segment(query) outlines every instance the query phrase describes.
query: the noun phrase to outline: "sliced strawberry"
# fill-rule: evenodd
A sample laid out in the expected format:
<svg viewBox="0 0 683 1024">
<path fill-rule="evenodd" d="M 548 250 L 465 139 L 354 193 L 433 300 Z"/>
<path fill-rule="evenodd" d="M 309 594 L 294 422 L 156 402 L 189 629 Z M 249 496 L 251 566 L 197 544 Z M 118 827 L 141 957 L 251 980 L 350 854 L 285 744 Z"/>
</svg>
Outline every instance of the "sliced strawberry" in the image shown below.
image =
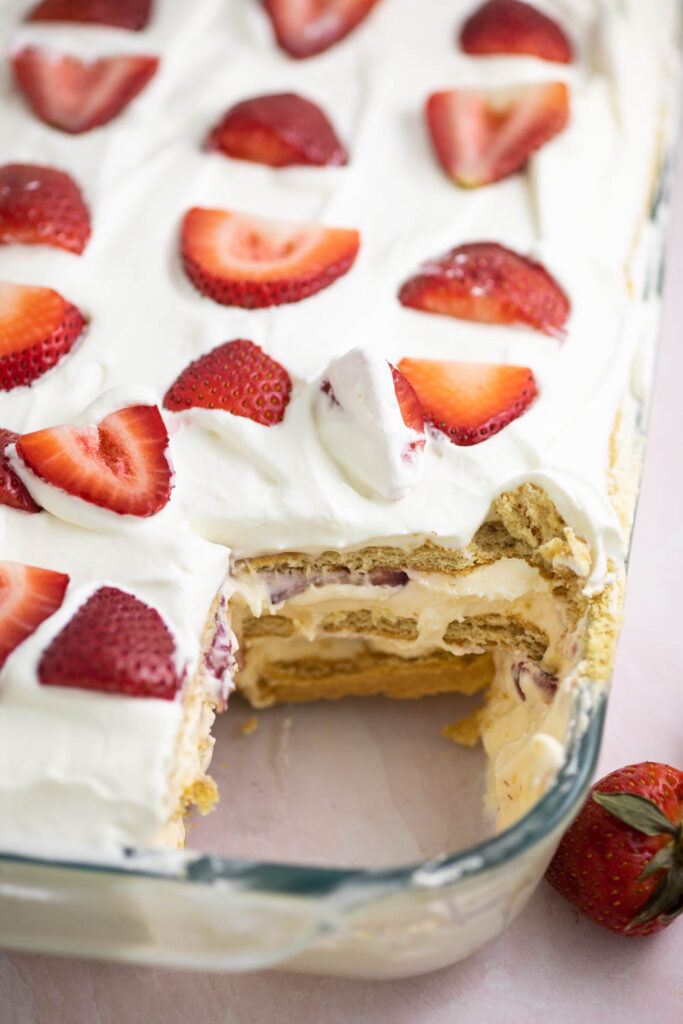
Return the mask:
<svg viewBox="0 0 683 1024">
<path fill-rule="evenodd" d="M 85 63 L 73 56 L 57 55 L 34 46 L 27 46 L 12 55 L 12 61 L 15 79 L 36 116 L 51 126 L 73 134 L 85 132 L 108 122 L 118 115 L 130 101 L 136 97 L 156 72 L 159 62 L 158 57 L 138 55 L 104 57 Z"/>
<path fill-rule="evenodd" d="M 0 561 L 0 667 L 4 664 L 10 653 L 30 635 L 34 632 L 41 623 L 58 609 L 62 603 L 69 579 L 65 574 L 12 561 Z"/>
<path fill-rule="evenodd" d="M 199 291 L 221 304 L 255 308 L 297 302 L 325 288 L 351 268 L 358 251 L 360 241 L 358 231 L 273 220 L 227 211 L 194 207 L 185 215 L 181 235 L 181 251 L 184 268 L 190 280 Z"/>
<path fill-rule="evenodd" d="M 570 311 L 570 303 L 565 293 L 543 266 L 496 243 L 480 242 L 458 246 L 443 256 L 426 262 L 419 269 L 417 274 L 404 283 L 399 292 L 399 300 L 403 305 L 426 311 L 479 322 L 502 324 L 521 323 L 558 338 L 564 337 L 563 328 Z"/>
<path fill-rule="evenodd" d="M 248 418 L 269 427 L 282 421 L 291 391 L 291 379 L 286 369 L 249 340 L 237 339 L 223 344 L 188 365 L 167 391 L 163 401 L 164 408 L 177 412 L 189 408 L 221 409 L 232 414 Z"/>
<path fill-rule="evenodd" d="M 168 437 L 162 417 L 156 406 L 137 405 L 119 410 L 108 415 L 96 426 L 58 426 L 23 435 L 17 443 L 17 453 L 32 472 L 45 482 L 83 500 L 120 514 L 148 517 L 160 511 L 169 501 L 172 485 L 172 472 L 168 457 Z"/>
<path fill-rule="evenodd" d="M 555 21 L 531 5 L 520 0 L 488 0 L 464 22 L 460 37 L 460 45 L 466 53 L 474 55 L 507 54 L 527 54 L 547 60 L 566 64 L 572 61 L 572 47 L 565 33 Z"/>
<path fill-rule="evenodd" d="M 393 364 L 389 364 L 391 368 L 396 395 L 404 423 L 409 428 L 421 433 L 424 433 L 424 414 L 414 388 L 407 379 Z M 424 448 L 424 441 L 417 441 L 417 445 Z"/>
<path fill-rule="evenodd" d="M 86 321 L 80 311 L 53 289 L 0 282 L 0 390 L 8 391 L 20 386 L 27 386 L 51 368 L 69 352 L 83 331 Z"/>
<path fill-rule="evenodd" d="M 461 187 L 474 188 L 495 182 L 523 168 L 532 154 L 565 128 L 569 114 L 568 88 L 563 82 L 526 84 L 496 90 L 451 90 L 431 94 L 426 105 L 426 118 L 435 151 L 446 172 Z"/>
<path fill-rule="evenodd" d="M 206 145 L 207 149 L 220 151 L 231 157 L 279 167 L 297 164 L 312 165 L 341 165 L 347 163 L 347 155 L 328 118 L 318 105 L 292 92 L 260 96 L 243 101 L 231 107 L 210 134 Z"/>
<path fill-rule="evenodd" d="M 65 249 L 78 254 L 82 253 L 90 236 L 90 215 L 78 185 L 67 173 L 49 167 L 27 164 L 8 164 L 0 168 L 0 243 L 46 244 Z"/>
<path fill-rule="evenodd" d="M 264 0 L 264 7 L 271 20 L 275 36 L 280 47 L 293 57 L 299 59 L 312 56 L 325 50 L 345 37 L 368 15 L 378 0 Z"/>
<path fill-rule="evenodd" d="M 151 697 L 168 700 L 174 699 L 182 684 L 184 673 L 178 666 L 178 654 L 173 636 L 157 611 L 131 594 L 110 586 L 105 586 L 96 591 L 79 609 L 44 652 L 38 666 L 38 676 L 41 684 L 76 688 L 139 697 Z"/>
<path fill-rule="evenodd" d="M 532 371 L 526 367 L 495 364 L 404 358 L 398 367 L 412 385 L 423 408 L 426 422 L 446 434 L 455 445 L 466 446 L 480 443 L 498 432 L 519 416 L 530 406 L 537 394 L 536 382 Z"/>
<path fill-rule="evenodd" d="M 33 499 L 23 483 L 11 467 L 6 451 L 7 446 L 14 443 L 19 439 L 20 435 L 9 430 L 0 428 L 0 503 L 19 510 L 33 513 L 41 511 L 40 507 Z"/>
<path fill-rule="evenodd" d="M 151 12 L 152 0 L 42 0 L 27 15 L 26 21 L 53 21 L 98 24 L 135 31 L 140 31 L 147 26 Z"/>
</svg>

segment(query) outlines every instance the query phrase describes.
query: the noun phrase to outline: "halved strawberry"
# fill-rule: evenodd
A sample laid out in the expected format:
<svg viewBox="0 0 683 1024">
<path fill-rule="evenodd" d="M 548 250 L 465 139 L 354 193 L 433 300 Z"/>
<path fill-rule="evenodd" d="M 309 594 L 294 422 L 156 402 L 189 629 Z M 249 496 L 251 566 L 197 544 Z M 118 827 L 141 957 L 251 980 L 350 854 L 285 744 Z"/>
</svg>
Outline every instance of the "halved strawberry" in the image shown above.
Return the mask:
<svg viewBox="0 0 683 1024">
<path fill-rule="evenodd" d="M 474 55 L 507 54 L 525 54 L 560 63 L 570 63 L 572 59 L 572 47 L 565 33 L 555 21 L 531 5 L 520 0 L 488 0 L 465 21 L 460 34 L 460 45 L 466 53 Z"/>
<path fill-rule="evenodd" d="M 177 412 L 189 408 L 221 409 L 232 414 L 248 418 L 269 427 L 282 421 L 291 391 L 291 379 L 286 369 L 249 340 L 237 339 L 221 345 L 189 364 L 169 388 L 163 400 L 164 408 Z"/>
<path fill-rule="evenodd" d="M 558 338 L 564 337 L 564 326 L 570 311 L 570 303 L 565 293 L 542 265 L 496 243 L 479 242 L 461 245 L 442 256 L 426 262 L 419 268 L 417 274 L 404 283 L 399 292 L 399 300 L 403 305 L 421 310 L 479 322 L 501 324 L 522 323 Z"/>
<path fill-rule="evenodd" d="M 177 650 L 173 636 L 157 611 L 131 594 L 109 585 L 97 590 L 79 609 L 44 652 L 38 666 L 38 677 L 41 684 L 76 688 L 139 697 L 149 697 L 173 700 L 183 683 L 184 671 L 179 668 Z"/>
<path fill-rule="evenodd" d="M 46 244 L 65 249 L 78 254 L 82 253 L 90 236 L 90 215 L 79 187 L 69 174 L 52 168 L 29 164 L 8 164 L 0 168 L 0 243 Z"/>
<path fill-rule="evenodd" d="M 34 513 L 41 511 L 40 507 L 33 499 L 24 484 L 11 467 L 6 451 L 7 446 L 14 443 L 19 439 L 20 435 L 12 431 L 0 427 L 0 503 L 19 510 Z"/>
<path fill-rule="evenodd" d="M 53 21 L 101 24 L 139 32 L 147 26 L 151 12 L 152 0 L 41 0 L 27 15 L 26 21 Z"/>
<path fill-rule="evenodd" d="M 4 282 L 0 282 L 0 390 L 7 391 L 17 387 L 29 385 L 53 366 L 69 352 L 83 331 L 86 321 L 79 309 L 52 289 Z"/>
<path fill-rule="evenodd" d="M 322 52 L 348 35 L 370 12 L 379 0 L 264 0 L 264 7 L 271 20 L 278 44 L 291 56 L 299 59 L 309 57 Z"/>
<path fill-rule="evenodd" d="M 69 580 L 69 575 L 12 561 L 0 561 L 0 667 L 4 664 L 10 653 L 23 641 L 36 630 L 40 624 L 61 606 Z"/>
<path fill-rule="evenodd" d="M 341 165 L 347 163 L 347 155 L 328 118 L 318 105 L 294 93 L 281 93 L 261 96 L 242 101 L 231 107 L 211 132 L 206 143 L 206 149 L 220 151 L 231 157 L 280 167 L 296 164 L 313 165 Z"/>
<path fill-rule="evenodd" d="M 47 483 L 85 501 L 120 514 L 148 517 L 160 511 L 169 501 L 172 485 L 172 472 L 168 457 L 168 434 L 157 406 L 138 405 L 125 408 L 109 414 L 96 426 L 58 426 L 23 435 L 16 444 L 17 454 L 34 474 Z"/>
<path fill-rule="evenodd" d="M 525 84 L 496 90 L 449 90 L 431 94 L 426 105 L 426 117 L 433 145 L 439 160 L 450 177 L 461 187 L 479 187 L 499 180 L 523 168 L 531 154 L 564 129 L 569 117 L 568 87 L 562 82 Z"/>
<path fill-rule="evenodd" d="M 494 435 L 523 413 L 532 403 L 538 392 L 533 372 L 527 367 L 496 364 L 405 358 L 397 366 L 414 388 L 424 411 L 426 422 L 445 434 L 456 445 L 467 446 L 479 443 Z"/>
<path fill-rule="evenodd" d="M 414 388 L 408 380 L 393 364 L 390 364 L 396 395 L 404 424 L 408 427 L 420 433 L 424 433 L 424 413 Z M 414 446 L 424 447 L 425 441 L 416 441 Z"/>
<path fill-rule="evenodd" d="M 229 211 L 194 207 L 185 215 L 181 233 L 181 252 L 184 268 L 190 280 L 199 291 L 221 304 L 255 308 L 297 302 L 325 288 L 349 270 L 357 256 L 360 240 L 358 231 L 267 219 Z"/>
<path fill-rule="evenodd" d="M 155 73 L 160 61 L 154 56 L 134 55 L 99 58 L 90 62 L 84 62 L 73 56 L 52 53 L 35 46 L 26 46 L 11 56 L 16 81 L 37 117 L 54 127 L 73 134 L 81 133 L 107 123 L 119 114 L 128 103 L 138 95 Z"/>
</svg>

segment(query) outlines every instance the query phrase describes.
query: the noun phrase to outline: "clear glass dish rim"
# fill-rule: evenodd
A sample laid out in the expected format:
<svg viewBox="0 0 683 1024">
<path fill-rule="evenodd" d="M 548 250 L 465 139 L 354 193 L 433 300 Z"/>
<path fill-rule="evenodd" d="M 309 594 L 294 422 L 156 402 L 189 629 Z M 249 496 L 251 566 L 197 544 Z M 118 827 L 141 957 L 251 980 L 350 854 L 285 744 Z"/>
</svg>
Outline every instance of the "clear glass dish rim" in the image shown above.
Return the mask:
<svg viewBox="0 0 683 1024">
<path fill-rule="evenodd" d="M 573 714 L 563 762 L 547 792 L 527 813 L 502 832 L 454 854 L 393 868 L 372 869 L 331 867 L 282 863 L 207 855 L 191 850 L 127 849 L 117 858 L 86 859 L 51 857 L 0 849 L 0 866 L 19 866 L 165 881 L 206 885 L 227 883 L 237 890 L 273 896 L 324 898 L 350 891 L 354 899 L 410 890 L 438 890 L 492 871 L 519 857 L 547 837 L 576 810 L 597 765 L 611 680 L 598 684 L 586 679 L 575 694 Z M 661 298 L 667 253 L 666 240 L 674 170 L 678 153 L 678 117 L 682 77 L 677 73 L 671 91 L 668 131 L 669 146 L 664 145 L 649 207 L 649 222 L 656 224 L 660 218 L 664 242 L 659 246 L 657 271 L 649 285 Z M 643 441 L 646 437 L 649 408 L 641 406 L 638 424 Z M 628 548 L 634 537 L 631 529 Z"/>
<path fill-rule="evenodd" d="M 603 729 L 608 688 L 587 683 L 576 694 L 569 737 L 563 762 L 549 789 L 526 814 L 500 833 L 456 853 L 402 866 L 376 869 L 344 868 L 271 862 L 202 854 L 191 850 L 174 851 L 135 848 L 122 851 L 122 858 L 110 861 L 26 855 L 0 850 L 0 865 L 78 871 L 197 884 L 231 883 L 240 890 L 280 896 L 327 897 L 348 889 L 353 891 L 354 899 L 413 889 L 437 890 L 495 869 L 522 855 L 533 846 L 544 839 L 572 813 L 588 786 L 597 761 Z M 588 709 L 583 699 L 588 694 Z"/>
</svg>

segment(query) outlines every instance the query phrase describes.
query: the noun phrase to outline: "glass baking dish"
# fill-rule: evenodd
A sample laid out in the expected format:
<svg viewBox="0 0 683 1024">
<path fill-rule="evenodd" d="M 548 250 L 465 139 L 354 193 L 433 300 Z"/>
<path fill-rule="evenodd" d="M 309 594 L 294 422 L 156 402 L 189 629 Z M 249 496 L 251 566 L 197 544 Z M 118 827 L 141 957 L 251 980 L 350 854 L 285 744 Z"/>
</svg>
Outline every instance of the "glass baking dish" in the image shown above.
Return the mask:
<svg viewBox="0 0 683 1024">
<path fill-rule="evenodd" d="M 546 793 L 530 812 L 500 834 L 473 842 L 453 855 L 429 855 L 407 865 L 366 869 L 312 866 L 191 851 L 125 850 L 115 857 L 46 857 L 38 852 L 0 850 L 0 947 L 183 967 L 234 971 L 273 968 L 372 978 L 401 977 L 431 971 L 462 959 L 499 934 L 525 905 L 544 872 L 562 834 L 586 797 L 598 755 L 607 700 L 605 688 L 586 680 L 575 694 L 564 763 Z M 664 158 L 650 210 L 651 246 L 645 298 L 656 301 L 661 294 L 673 160 L 670 153 Z M 435 736 L 431 710 L 409 711 L 402 709 L 416 723 L 426 714 L 431 744 Z M 646 425 L 644 404 L 640 414 L 638 448 L 640 456 Z M 324 741 L 320 759 L 313 772 L 325 770 Z M 435 797 L 434 815 L 443 815 L 445 806 Z M 322 774 L 314 781 L 322 791 L 328 783 Z M 279 837 L 273 836 L 272 847 L 279 852 Z M 426 697 L 419 707 L 435 708 Z M 475 785 L 473 795 L 479 803 L 482 795 Z M 459 781 L 455 772 L 452 777 L 454 793 Z"/>
<path fill-rule="evenodd" d="M 565 762 L 550 789 L 529 813 L 505 831 L 452 856 L 439 857 L 396 869 L 358 870 L 311 867 L 208 856 L 190 851 L 124 851 L 119 859 L 82 862 L 0 853 L 0 944 L 12 948 L 204 969 L 239 970 L 273 967 L 374 978 L 405 976 L 433 970 L 465 957 L 502 931 L 527 903 L 562 834 L 585 796 L 598 754 L 606 701 L 602 695 L 587 711 L 586 690 L 577 695 Z"/>
</svg>

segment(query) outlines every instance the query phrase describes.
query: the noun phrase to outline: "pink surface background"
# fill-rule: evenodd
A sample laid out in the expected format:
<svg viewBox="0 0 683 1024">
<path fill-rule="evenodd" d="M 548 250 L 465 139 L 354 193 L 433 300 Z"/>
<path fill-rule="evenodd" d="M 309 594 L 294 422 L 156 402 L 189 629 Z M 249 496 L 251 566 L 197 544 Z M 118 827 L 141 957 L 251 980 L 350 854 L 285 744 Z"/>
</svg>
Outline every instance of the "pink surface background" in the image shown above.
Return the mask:
<svg viewBox="0 0 683 1024">
<path fill-rule="evenodd" d="M 584 921 L 543 881 L 529 906 L 500 938 L 463 963 L 424 977 L 392 982 L 360 982 L 275 973 L 235 976 L 115 965 L 32 955 L 0 954 L 0 1024 L 258 1024 L 348 1024 L 450 1024 L 455 1021 L 495 1024 L 525 1020 L 526 1024 L 574 1024 L 578 1020 L 649 1021 L 655 1007 L 658 1019 L 678 1020 L 683 1002 L 683 919 L 651 940 L 621 939 Z M 683 531 L 680 526 L 683 504 L 683 348 L 680 325 L 683 315 L 683 166 L 678 175 L 674 230 L 668 269 L 664 337 L 659 364 L 649 446 L 631 560 L 625 624 L 619 650 L 602 752 L 596 778 L 624 764 L 652 758 L 683 768 L 683 690 L 680 649 L 683 638 Z"/>
</svg>

